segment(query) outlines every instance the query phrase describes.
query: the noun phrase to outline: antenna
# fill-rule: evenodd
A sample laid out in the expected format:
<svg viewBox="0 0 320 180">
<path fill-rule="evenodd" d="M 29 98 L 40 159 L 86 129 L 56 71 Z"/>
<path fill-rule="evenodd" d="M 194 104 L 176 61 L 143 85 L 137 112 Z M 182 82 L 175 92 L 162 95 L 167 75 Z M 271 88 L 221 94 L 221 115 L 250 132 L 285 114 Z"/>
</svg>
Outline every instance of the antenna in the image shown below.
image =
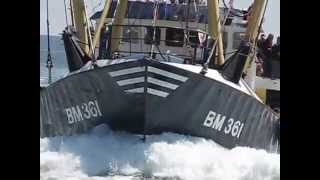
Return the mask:
<svg viewBox="0 0 320 180">
<path fill-rule="evenodd" d="M 47 36 L 48 50 L 47 63 L 46 67 L 48 68 L 48 84 L 51 84 L 52 81 L 51 70 L 53 66 L 50 50 L 50 41 L 49 26 L 49 11 L 48 0 L 47 1 Z"/>
</svg>

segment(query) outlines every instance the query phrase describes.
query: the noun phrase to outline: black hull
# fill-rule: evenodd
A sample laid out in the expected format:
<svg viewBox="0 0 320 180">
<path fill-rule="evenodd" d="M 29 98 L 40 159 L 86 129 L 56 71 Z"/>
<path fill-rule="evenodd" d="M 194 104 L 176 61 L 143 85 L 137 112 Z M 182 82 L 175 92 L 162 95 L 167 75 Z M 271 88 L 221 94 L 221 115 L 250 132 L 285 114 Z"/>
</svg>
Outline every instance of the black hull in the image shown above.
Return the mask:
<svg viewBox="0 0 320 180">
<path fill-rule="evenodd" d="M 83 133 L 100 124 L 106 123 L 116 130 L 123 130 L 139 134 L 155 134 L 165 132 L 172 132 L 208 138 L 227 148 L 232 148 L 236 146 L 247 146 L 269 150 L 275 138 L 278 117 L 273 111 L 253 97 L 239 90 L 229 86 L 221 82 L 190 71 L 167 64 L 151 60 L 138 60 L 110 65 L 71 75 L 52 84 L 40 92 L 40 123 L 41 127 L 40 137 L 45 137 Z"/>
</svg>

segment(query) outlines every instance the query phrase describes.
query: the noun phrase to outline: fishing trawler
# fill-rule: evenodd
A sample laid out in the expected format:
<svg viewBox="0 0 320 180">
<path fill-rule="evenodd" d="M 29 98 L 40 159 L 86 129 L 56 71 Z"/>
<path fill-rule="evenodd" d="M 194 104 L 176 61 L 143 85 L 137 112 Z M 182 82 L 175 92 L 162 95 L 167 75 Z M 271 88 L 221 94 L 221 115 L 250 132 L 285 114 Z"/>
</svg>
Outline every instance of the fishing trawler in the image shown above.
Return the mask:
<svg viewBox="0 0 320 180">
<path fill-rule="evenodd" d="M 67 27 L 63 33 L 63 38 L 70 74 L 40 90 L 40 137 L 62 136 L 83 133 L 100 124 L 105 123 L 115 130 L 122 130 L 143 135 L 172 132 L 208 138 L 227 148 L 232 148 L 236 146 L 245 146 L 273 150 L 274 144 L 278 142 L 279 116 L 270 107 L 266 106 L 242 77 L 253 53 L 253 48 L 265 3 L 264 0 L 254 2 L 251 17 L 245 26 L 235 19 L 230 19 L 231 7 L 220 12 L 217 0 L 208 1 L 207 11 L 207 19 L 202 20 L 199 12 L 192 14 L 191 1 L 186 4 L 178 5 L 153 2 L 130 2 L 123 0 L 116 2 L 106 1 L 104 9 L 99 15 L 94 15 L 91 19 L 96 18 L 97 25 L 93 34 L 90 29 L 84 3 L 84 1 L 71 1 L 72 17 L 72 26 Z M 236 45 L 228 46 L 224 44 L 221 28 L 228 32 L 244 26 L 244 36 L 239 39 Z M 236 50 L 233 54 L 225 56 L 224 52 L 227 48 Z M 176 26 L 179 22 L 180 27 Z"/>
</svg>

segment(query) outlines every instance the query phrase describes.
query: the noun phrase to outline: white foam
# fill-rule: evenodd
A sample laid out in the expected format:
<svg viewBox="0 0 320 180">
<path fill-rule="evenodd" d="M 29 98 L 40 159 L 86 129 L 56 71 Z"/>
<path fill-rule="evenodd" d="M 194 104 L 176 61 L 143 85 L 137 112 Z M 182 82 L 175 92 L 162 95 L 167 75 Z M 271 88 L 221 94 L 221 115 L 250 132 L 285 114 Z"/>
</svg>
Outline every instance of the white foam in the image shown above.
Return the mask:
<svg viewBox="0 0 320 180">
<path fill-rule="evenodd" d="M 239 147 L 229 150 L 223 148 L 212 141 L 201 138 L 191 137 L 169 133 L 157 135 L 148 136 L 146 143 L 142 143 L 139 136 L 134 135 L 123 132 L 114 132 L 109 130 L 107 126 L 102 125 L 96 128 L 89 134 L 60 138 L 62 137 L 40 139 L 40 179 L 101 179 L 130 179 L 137 175 L 151 176 L 179 177 L 182 179 L 208 179 L 213 180 L 217 179 L 230 180 L 235 180 L 280 179 L 280 155 L 267 153 L 263 150 L 259 150 L 243 147 Z"/>
</svg>

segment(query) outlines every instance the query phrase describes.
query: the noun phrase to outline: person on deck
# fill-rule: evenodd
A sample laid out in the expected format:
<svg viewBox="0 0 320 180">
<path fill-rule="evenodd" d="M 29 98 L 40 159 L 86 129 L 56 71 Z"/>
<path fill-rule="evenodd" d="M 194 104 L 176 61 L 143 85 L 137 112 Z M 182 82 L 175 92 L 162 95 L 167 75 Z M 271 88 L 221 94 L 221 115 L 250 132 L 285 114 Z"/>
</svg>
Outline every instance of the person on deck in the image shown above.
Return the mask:
<svg viewBox="0 0 320 180">
<path fill-rule="evenodd" d="M 261 48 L 263 43 L 266 39 L 265 38 L 265 34 L 261 34 L 260 37 L 260 38 L 257 42 L 258 49 L 259 48 Z"/>
<path fill-rule="evenodd" d="M 271 63 L 272 48 L 274 35 L 273 34 L 269 34 L 266 40 L 262 43 L 261 48 L 261 49 L 263 56 L 263 62 L 264 76 L 266 77 L 270 77 L 272 65 Z"/>
<path fill-rule="evenodd" d="M 257 74 L 258 76 L 262 76 L 263 74 L 263 69 L 262 65 L 264 56 L 261 48 L 263 43 L 266 39 L 265 40 L 265 35 L 263 32 L 260 36 L 260 38 L 257 42 L 257 63 L 256 61 L 257 65 Z"/>
<path fill-rule="evenodd" d="M 277 39 L 277 41 L 275 45 L 273 45 L 272 50 L 272 59 L 276 61 L 280 61 L 280 36 L 278 36 Z"/>
<path fill-rule="evenodd" d="M 248 21 L 250 17 L 252 8 L 252 4 L 251 4 L 246 11 L 243 11 L 247 14 L 243 17 L 243 20 Z"/>
<path fill-rule="evenodd" d="M 271 64 L 271 70 L 270 77 L 271 79 L 280 78 L 280 37 L 278 37 L 277 40 L 276 44 L 272 46 L 271 55 L 271 57 L 269 61 L 272 61 L 270 62 Z"/>
<path fill-rule="evenodd" d="M 207 63 L 206 62 L 209 57 L 211 53 L 211 51 L 213 47 L 214 43 L 214 39 L 210 36 L 208 36 L 208 38 L 203 42 L 202 43 L 205 48 L 204 53 L 203 59 L 203 63 Z M 213 58 L 214 59 L 214 55 L 212 59 L 210 59 L 210 61 L 211 63 Z M 215 53 L 216 52 L 212 53 L 215 54 Z"/>
<path fill-rule="evenodd" d="M 269 56 L 270 57 L 272 49 L 274 35 L 273 34 L 269 34 L 267 38 L 261 45 L 261 47 L 265 56 Z"/>
<path fill-rule="evenodd" d="M 106 25 L 104 24 L 101 30 L 100 40 L 99 45 L 99 52 L 98 59 L 103 59 L 108 58 L 109 54 L 108 53 L 108 49 L 111 47 L 108 47 L 110 39 L 110 36 L 111 34 Z"/>
</svg>

